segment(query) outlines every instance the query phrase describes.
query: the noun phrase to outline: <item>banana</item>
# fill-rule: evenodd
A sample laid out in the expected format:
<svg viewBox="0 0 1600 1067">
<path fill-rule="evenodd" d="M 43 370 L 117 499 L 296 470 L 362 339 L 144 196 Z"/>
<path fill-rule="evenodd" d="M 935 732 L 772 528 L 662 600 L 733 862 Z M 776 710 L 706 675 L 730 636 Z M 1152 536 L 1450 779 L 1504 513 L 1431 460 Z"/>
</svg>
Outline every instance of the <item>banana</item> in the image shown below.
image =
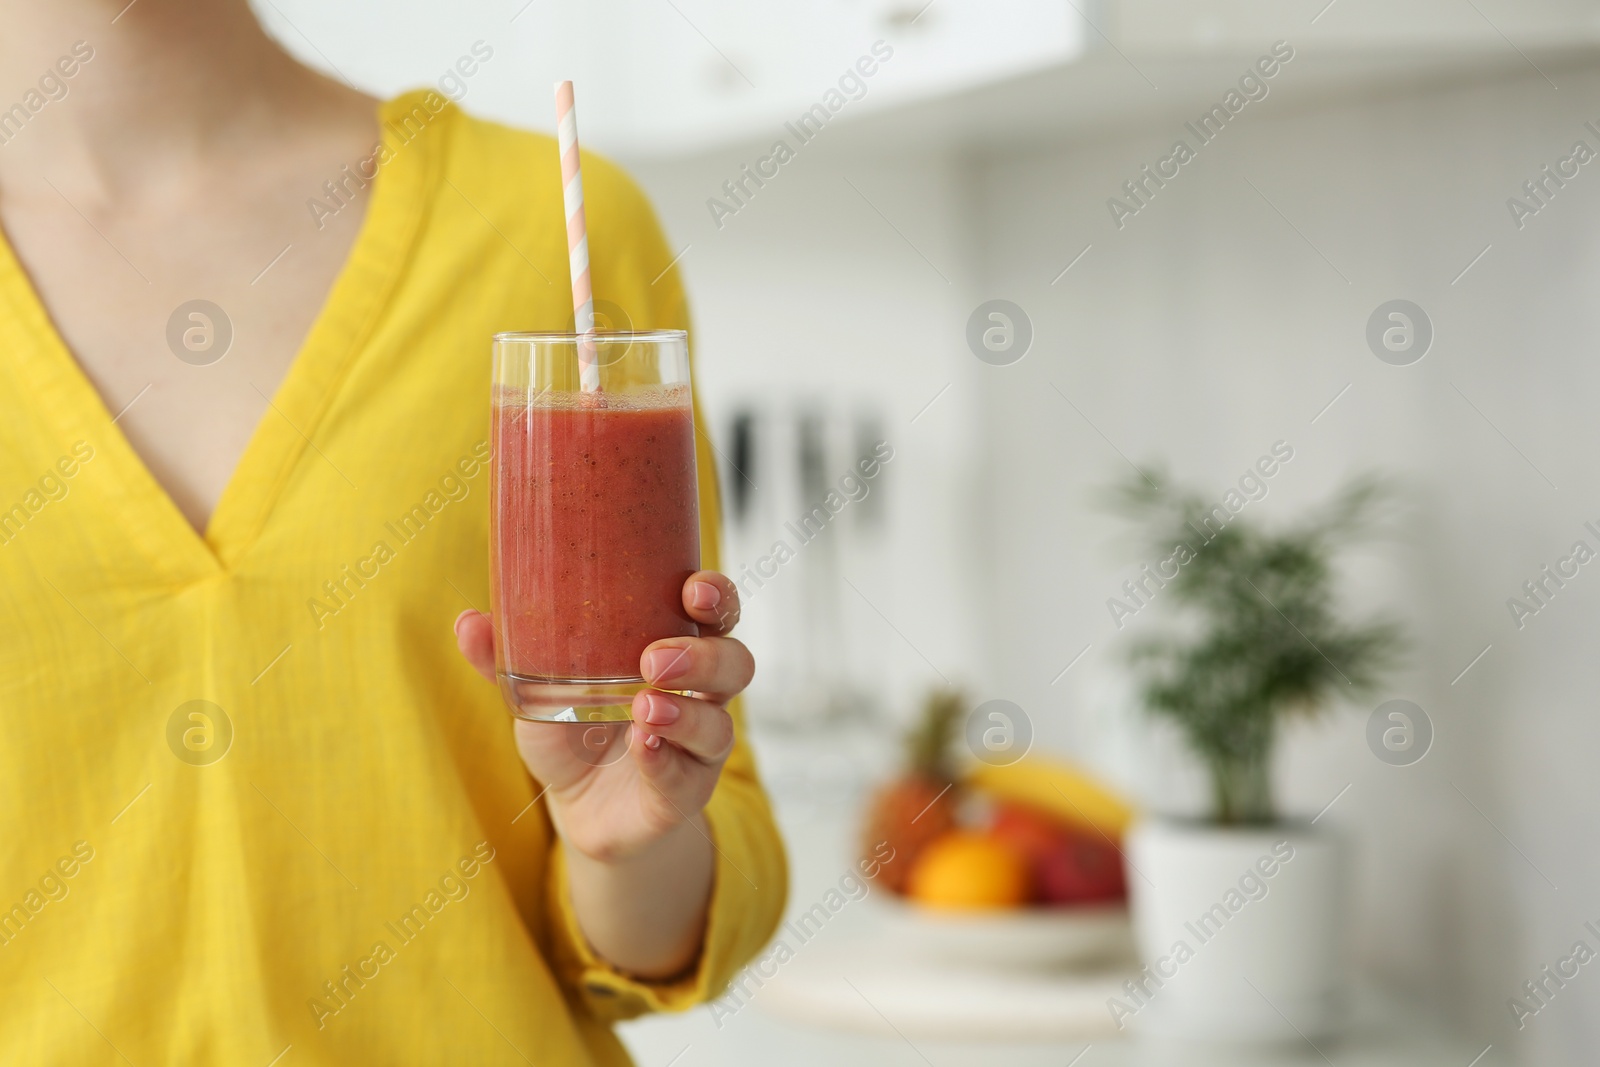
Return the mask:
<svg viewBox="0 0 1600 1067">
<path fill-rule="evenodd" d="M 968 772 L 965 782 L 968 786 L 997 799 L 1029 805 L 1047 812 L 1068 823 L 1119 841 L 1137 813 L 1130 804 L 1086 773 L 1061 762 L 1030 754 L 1016 763 L 1006 766 L 979 765 Z"/>
</svg>

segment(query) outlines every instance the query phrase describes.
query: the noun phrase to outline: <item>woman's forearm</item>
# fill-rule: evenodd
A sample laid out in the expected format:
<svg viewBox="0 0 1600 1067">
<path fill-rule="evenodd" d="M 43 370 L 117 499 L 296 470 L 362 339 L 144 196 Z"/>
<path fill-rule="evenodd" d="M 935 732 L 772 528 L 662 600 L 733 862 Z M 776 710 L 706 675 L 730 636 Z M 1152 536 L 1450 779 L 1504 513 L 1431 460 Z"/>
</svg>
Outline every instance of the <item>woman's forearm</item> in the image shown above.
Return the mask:
<svg viewBox="0 0 1600 1067">
<path fill-rule="evenodd" d="M 595 860 L 563 842 L 571 898 L 581 929 L 595 951 L 617 969 L 641 978 L 670 978 L 688 969 L 695 961 L 702 940 L 715 871 L 715 854 L 704 817 L 698 813 L 637 854 L 614 861 Z"/>
</svg>

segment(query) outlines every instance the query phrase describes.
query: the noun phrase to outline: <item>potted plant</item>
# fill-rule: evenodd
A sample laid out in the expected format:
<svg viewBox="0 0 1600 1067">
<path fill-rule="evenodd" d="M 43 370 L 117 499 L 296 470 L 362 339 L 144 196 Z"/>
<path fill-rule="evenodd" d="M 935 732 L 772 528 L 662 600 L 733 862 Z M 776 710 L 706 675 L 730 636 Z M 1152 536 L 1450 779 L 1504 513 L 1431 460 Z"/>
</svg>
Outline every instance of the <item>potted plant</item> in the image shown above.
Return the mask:
<svg viewBox="0 0 1600 1067">
<path fill-rule="evenodd" d="M 1197 493 L 1169 488 L 1157 472 L 1144 471 L 1114 492 L 1117 509 L 1142 526 L 1143 542 L 1159 562 L 1141 572 L 1142 606 L 1158 606 L 1177 626 L 1133 641 L 1129 656 L 1146 709 L 1173 723 L 1210 776 L 1210 815 L 1202 820 L 1147 818 L 1132 830 L 1128 843 L 1132 916 L 1145 968 L 1108 1008 L 1119 1024 L 1174 1038 L 1243 1041 L 1312 1040 L 1338 1032 L 1345 1012 L 1343 915 L 1347 864 L 1339 839 L 1325 828 L 1280 818 L 1272 797 L 1272 756 L 1282 723 L 1292 716 L 1318 714 L 1336 702 L 1367 696 L 1399 653 L 1399 627 L 1385 619 L 1347 620 L 1338 609 L 1333 561 L 1340 548 L 1367 530 L 1385 491 L 1373 478 L 1356 480 L 1294 526 L 1269 532 L 1243 513 L 1245 496 L 1233 492 L 1216 506 Z"/>
</svg>

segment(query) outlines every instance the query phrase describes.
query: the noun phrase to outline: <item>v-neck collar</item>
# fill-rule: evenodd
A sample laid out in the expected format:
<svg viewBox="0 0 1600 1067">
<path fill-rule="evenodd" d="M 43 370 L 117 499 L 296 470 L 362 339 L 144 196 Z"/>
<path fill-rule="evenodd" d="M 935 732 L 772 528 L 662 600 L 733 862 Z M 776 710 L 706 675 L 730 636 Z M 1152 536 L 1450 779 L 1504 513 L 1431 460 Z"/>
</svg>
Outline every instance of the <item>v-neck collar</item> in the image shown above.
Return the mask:
<svg viewBox="0 0 1600 1067">
<path fill-rule="evenodd" d="M 378 110 L 382 142 L 388 154 L 375 178 L 365 215 L 348 257 L 215 505 L 202 537 L 194 528 L 115 422 L 106 404 L 66 344 L 4 234 L 0 231 L 0 296 L 21 328 L 23 343 L 13 355 L 45 416 L 61 427 L 63 441 L 91 440 L 109 473 L 104 480 L 119 533 L 176 580 L 194 580 L 230 570 L 258 536 L 282 490 L 306 454 L 350 364 L 372 334 L 404 270 L 425 213 L 429 191 L 438 185 L 449 104 L 421 133 L 410 133 L 397 119 L 410 115 L 423 94 L 411 93 L 386 102 Z"/>
</svg>

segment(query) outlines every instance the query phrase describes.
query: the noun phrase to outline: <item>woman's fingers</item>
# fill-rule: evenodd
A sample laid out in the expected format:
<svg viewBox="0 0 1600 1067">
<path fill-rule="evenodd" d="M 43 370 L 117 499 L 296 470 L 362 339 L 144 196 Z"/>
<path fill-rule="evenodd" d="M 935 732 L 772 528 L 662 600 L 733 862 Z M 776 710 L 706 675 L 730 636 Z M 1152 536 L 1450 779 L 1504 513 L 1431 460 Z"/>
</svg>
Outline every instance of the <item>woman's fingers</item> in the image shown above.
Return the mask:
<svg viewBox="0 0 1600 1067">
<path fill-rule="evenodd" d="M 658 688 L 696 692 L 717 703 L 724 703 L 747 687 L 754 674 L 754 660 L 748 649 L 735 638 L 674 638 L 656 642 L 649 646 L 641 657 L 641 672 L 647 681 Z"/>
<path fill-rule="evenodd" d="M 642 735 L 642 745 L 652 752 L 659 750 L 664 742 L 670 742 L 703 763 L 719 766 L 733 748 L 734 738 L 732 719 L 721 706 L 701 699 L 651 690 L 636 695 L 632 708 L 635 729 Z M 654 762 L 646 756 L 645 763 Z"/>
<path fill-rule="evenodd" d="M 735 650 L 698 652 L 681 655 L 678 651 L 645 665 L 642 672 L 648 681 L 675 682 L 671 687 L 732 695 L 745 688 L 754 667 L 742 645 Z M 699 625 L 707 638 L 726 634 L 738 623 L 740 608 L 738 590 L 732 581 L 716 571 L 699 571 L 690 576 L 683 588 L 684 608 Z M 475 610 L 466 610 L 455 621 L 454 628 L 460 650 L 471 665 L 488 680 L 494 681 L 494 635 L 491 617 Z M 691 642 L 695 639 L 678 639 L 672 642 L 658 642 L 652 649 Z M 749 662 L 749 669 L 739 681 L 743 662 Z M 648 649 L 644 657 L 648 661 L 651 654 Z M 653 675 L 650 665 L 658 669 Z"/>
<path fill-rule="evenodd" d="M 492 623 L 489 616 L 474 610 L 469 610 L 462 613 L 455 622 L 454 627 L 459 649 L 466 660 L 488 681 L 495 681 L 495 667 Z"/>
<path fill-rule="evenodd" d="M 739 621 L 740 605 L 738 590 L 731 579 L 715 571 L 699 571 L 689 577 L 683 588 L 683 604 L 691 618 L 700 625 L 704 636 L 720 636 L 729 633 Z"/>
</svg>

